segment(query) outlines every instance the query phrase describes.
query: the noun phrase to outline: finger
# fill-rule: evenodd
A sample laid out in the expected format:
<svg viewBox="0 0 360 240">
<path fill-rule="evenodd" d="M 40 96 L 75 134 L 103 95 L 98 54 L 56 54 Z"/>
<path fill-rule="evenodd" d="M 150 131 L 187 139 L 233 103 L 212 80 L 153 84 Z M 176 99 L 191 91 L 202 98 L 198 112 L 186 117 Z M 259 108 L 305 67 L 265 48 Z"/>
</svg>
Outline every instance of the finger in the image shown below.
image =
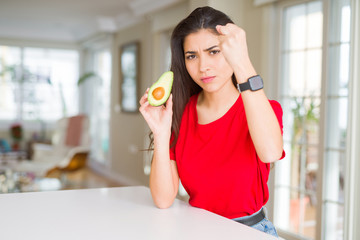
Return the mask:
<svg viewBox="0 0 360 240">
<path fill-rule="evenodd" d="M 139 102 L 141 104 L 139 105 L 143 105 L 146 101 L 147 102 L 148 93 L 145 93 L 142 97 Z"/>
<path fill-rule="evenodd" d="M 232 31 L 237 28 L 240 28 L 238 26 L 232 23 L 228 23 L 224 26 L 229 30 L 227 31 Z"/>
<path fill-rule="evenodd" d="M 149 102 L 147 100 L 146 102 L 142 104 L 139 108 L 139 111 L 143 113 L 144 111 L 144 114 L 147 110 L 149 106 Z"/>
<path fill-rule="evenodd" d="M 149 112 L 148 109 L 149 104 L 147 101 L 144 105 L 139 108 L 139 110 L 142 115 L 150 128 L 151 130 L 152 128 L 153 125 L 154 127 L 154 122 L 152 116 Z"/>
<path fill-rule="evenodd" d="M 139 112 L 141 112 L 144 116 L 144 106 L 142 103 L 139 108 Z"/>
<path fill-rule="evenodd" d="M 227 35 L 229 32 L 227 28 L 227 26 L 218 25 L 217 24 L 216 29 L 220 35 Z"/>
<path fill-rule="evenodd" d="M 147 102 L 147 94 L 145 95 L 141 98 L 139 102 L 140 104 L 141 105 L 142 105 Z"/>
</svg>

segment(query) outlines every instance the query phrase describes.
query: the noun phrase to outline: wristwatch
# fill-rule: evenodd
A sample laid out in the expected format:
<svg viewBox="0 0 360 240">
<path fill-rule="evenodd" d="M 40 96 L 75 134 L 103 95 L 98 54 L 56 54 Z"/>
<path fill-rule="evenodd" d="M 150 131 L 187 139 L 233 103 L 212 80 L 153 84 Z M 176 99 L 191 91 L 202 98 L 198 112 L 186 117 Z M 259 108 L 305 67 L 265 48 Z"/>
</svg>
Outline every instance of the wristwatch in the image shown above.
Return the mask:
<svg viewBox="0 0 360 240">
<path fill-rule="evenodd" d="M 262 78 L 258 75 L 251 77 L 245 83 L 237 84 L 237 87 L 240 93 L 247 90 L 255 91 L 259 90 L 263 88 L 263 82 Z"/>
</svg>

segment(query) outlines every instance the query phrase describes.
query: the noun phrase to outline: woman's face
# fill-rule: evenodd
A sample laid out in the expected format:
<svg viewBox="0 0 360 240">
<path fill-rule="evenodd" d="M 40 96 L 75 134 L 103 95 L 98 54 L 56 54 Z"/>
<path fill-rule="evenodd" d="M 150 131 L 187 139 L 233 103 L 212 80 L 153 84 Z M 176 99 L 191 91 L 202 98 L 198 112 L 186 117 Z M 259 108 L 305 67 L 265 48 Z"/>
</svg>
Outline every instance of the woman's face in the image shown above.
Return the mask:
<svg viewBox="0 0 360 240">
<path fill-rule="evenodd" d="M 184 52 L 186 69 L 194 81 L 206 92 L 215 92 L 221 89 L 225 84 L 232 84 L 231 77 L 233 74 L 233 70 L 228 63 L 220 50 L 218 36 L 209 29 L 202 29 L 197 32 L 192 33 L 185 37 L 184 42 Z"/>
</svg>

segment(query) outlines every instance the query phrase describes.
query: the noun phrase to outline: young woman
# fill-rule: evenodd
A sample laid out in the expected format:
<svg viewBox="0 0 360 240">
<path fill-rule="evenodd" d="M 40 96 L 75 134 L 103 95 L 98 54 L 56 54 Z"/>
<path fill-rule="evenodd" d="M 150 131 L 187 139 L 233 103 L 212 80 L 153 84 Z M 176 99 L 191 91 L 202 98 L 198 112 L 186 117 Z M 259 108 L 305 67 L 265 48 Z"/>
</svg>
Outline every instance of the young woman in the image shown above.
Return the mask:
<svg viewBox="0 0 360 240">
<path fill-rule="evenodd" d="M 151 140 L 154 151 L 150 179 L 150 189 L 155 204 L 160 208 L 170 207 L 178 192 L 179 178 L 190 197 L 189 202 L 192 206 L 202 208 L 271 234 L 277 236 L 276 230 L 265 216 L 263 208 L 269 197 L 267 183 L 271 163 L 284 157 L 282 134 L 282 110 L 279 103 L 268 100 L 263 90 L 262 79 L 256 72 L 249 58 L 245 34 L 244 30 L 234 24 L 227 15 L 210 7 L 202 7 L 195 10 L 177 25 L 173 32 L 171 40 L 172 57 L 171 69 L 174 74 L 172 93 L 164 106 L 154 107 L 147 102 L 148 89 L 140 101 L 140 111 L 152 131 Z"/>
</svg>

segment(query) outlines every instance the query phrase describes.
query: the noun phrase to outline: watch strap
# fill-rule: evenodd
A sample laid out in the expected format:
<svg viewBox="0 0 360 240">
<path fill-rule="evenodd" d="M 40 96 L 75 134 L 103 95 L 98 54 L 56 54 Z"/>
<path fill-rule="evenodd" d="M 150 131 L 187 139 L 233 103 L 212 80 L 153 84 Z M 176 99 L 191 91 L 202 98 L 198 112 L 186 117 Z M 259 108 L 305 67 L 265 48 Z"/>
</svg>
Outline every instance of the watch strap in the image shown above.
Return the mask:
<svg viewBox="0 0 360 240">
<path fill-rule="evenodd" d="M 237 84 L 237 87 L 240 93 L 242 92 L 250 89 L 250 84 L 248 81 L 240 84 Z"/>
</svg>

